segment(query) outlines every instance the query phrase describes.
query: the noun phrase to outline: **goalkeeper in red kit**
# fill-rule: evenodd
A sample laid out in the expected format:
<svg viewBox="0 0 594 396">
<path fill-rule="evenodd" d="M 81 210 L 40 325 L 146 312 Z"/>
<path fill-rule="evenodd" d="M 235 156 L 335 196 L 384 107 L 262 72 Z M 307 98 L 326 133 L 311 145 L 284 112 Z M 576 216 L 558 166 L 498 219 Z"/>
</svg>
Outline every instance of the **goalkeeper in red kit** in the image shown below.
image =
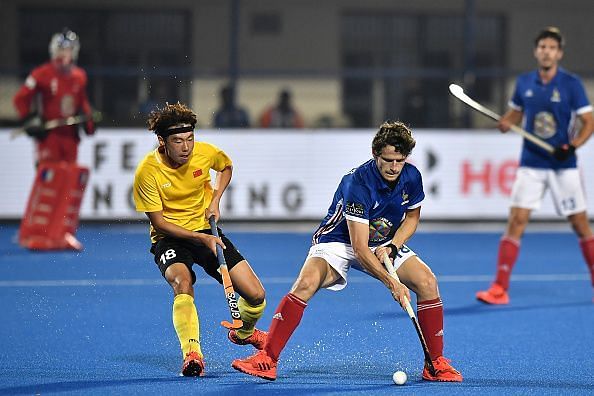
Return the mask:
<svg viewBox="0 0 594 396">
<path fill-rule="evenodd" d="M 85 71 L 76 65 L 80 47 L 78 35 L 67 28 L 53 35 L 49 44 L 50 61 L 32 70 L 14 97 L 14 105 L 23 123 L 23 130 L 36 141 L 35 163 L 37 172 L 19 231 L 19 245 L 34 250 L 67 249 L 82 250 L 82 244 L 74 237 L 78 226 L 79 212 L 88 177 L 88 169 L 77 164 L 78 146 L 80 141 L 78 125 L 66 125 L 67 119 L 79 115 L 88 120 L 81 124 L 87 135 L 94 135 L 95 129 L 91 109 L 86 93 L 87 79 Z M 41 195 L 43 189 L 46 193 Z"/>
<path fill-rule="evenodd" d="M 80 44 L 77 34 L 65 28 L 63 31 L 52 36 L 49 46 L 50 61 L 43 64 L 32 70 L 14 97 L 14 105 L 21 119 L 26 125 L 28 120 L 36 116 L 40 117 L 42 122 L 24 127 L 27 134 L 36 140 L 36 163 L 63 161 L 69 163 L 76 163 L 79 142 L 78 125 L 69 125 L 61 126 L 46 131 L 42 124 L 47 121 L 64 119 L 79 114 L 83 114 L 91 117 L 91 108 L 86 94 L 87 76 L 84 70 L 76 65 Z M 95 132 L 95 125 L 91 119 L 82 124 L 86 134 L 91 135 Z"/>
</svg>

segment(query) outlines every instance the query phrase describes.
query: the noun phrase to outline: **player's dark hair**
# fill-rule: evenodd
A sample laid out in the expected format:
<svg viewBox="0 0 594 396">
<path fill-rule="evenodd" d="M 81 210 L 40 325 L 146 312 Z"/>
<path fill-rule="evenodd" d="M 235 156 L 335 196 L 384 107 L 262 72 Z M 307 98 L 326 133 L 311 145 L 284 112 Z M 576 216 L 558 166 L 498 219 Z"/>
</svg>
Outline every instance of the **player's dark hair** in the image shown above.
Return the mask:
<svg viewBox="0 0 594 396">
<path fill-rule="evenodd" d="M 166 103 L 164 107 L 160 108 L 158 107 L 149 114 L 147 121 L 148 129 L 158 135 L 165 137 L 175 133 L 179 133 L 187 131 L 193 131 L 197 122 L 197 116 L 189 107 L 184 104 L 178 102 L 174 104 Z"/>
<path fill-rule="evenodd" d="M 416 142 L 412 135 L 411 131 L 404 123 L 397 121 L 385 121 L 380 127 L 372 142 L 372 152 L 374 156 L 380 156 L 383 148 L 388 145 L 396 147 L 395 150 L 406 157 L 411 153 L 416 144 Z"/>
<path fill-rule="evenodd" d="M 558 42 L 559 48 L 563 48 L 565 44 L 564 39 L 559 28 L 553 26 L 549 26 L 540 31 L 536 37 L 534 41 L 535 48 L 541 40 L 547 38 L 552 38 Z"/>
</svg>

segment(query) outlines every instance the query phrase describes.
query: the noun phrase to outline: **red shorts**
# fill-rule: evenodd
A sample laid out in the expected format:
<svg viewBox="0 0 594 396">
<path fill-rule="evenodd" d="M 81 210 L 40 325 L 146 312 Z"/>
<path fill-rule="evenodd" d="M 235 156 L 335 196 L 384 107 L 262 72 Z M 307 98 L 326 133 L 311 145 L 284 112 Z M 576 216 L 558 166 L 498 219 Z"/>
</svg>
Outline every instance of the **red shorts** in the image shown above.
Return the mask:
<svg viewBox="0 0 594 396">
<path fill-rule="evenodd" d="M 77 160 L 78 146 L 80 139 L 75 135 L 50 132 L 45 139 L 37 141 L 37 163 L 46 162 L 56 162 L 63 161 L 69 163 L 76 163 Z"/>
</svg>

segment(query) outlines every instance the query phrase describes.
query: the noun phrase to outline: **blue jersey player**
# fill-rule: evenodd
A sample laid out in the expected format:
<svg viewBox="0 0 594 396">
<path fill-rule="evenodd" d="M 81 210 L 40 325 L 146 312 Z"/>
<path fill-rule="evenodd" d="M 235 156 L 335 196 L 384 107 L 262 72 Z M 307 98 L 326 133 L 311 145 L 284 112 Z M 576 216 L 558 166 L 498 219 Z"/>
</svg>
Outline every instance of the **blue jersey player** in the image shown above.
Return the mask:
<svg viewBox="0 0 594 396">
<path fill-rule="evenodd" d="M 384 122 L 372 141 L 372 159 L 354 169 L 342 178 L 327 214 L 314 234 L 311 248 L 299 275 L 290 292 L 282 299 L 273 316 L 265 349 L 245 359 L 235 359 L 231 365 L 239 371 L 269 380 L 275 380 L 277 363 L 281 352 L 300 322 L 308 302 L 319 289 L 340 290 L 347 286 L 348 272 L 352 268 L 362 271 L 378 279 L 388 288 L 394 299 L 403 305 L 405 296 L 410 298 L 408 287 L 416 292 L 418 319 L 437 373 L 431 374 L 425 366 L 422 378 L 432 381 L 462 382 L 462 375 L 449 364 L 449 360 L 443 357 L 443 306 L 439 294 L 436 278 L 430 269 L 405 243 L 414 233 L 419 222 L 421 204 L 424 198 L 421 175 L 417 167 L 405 161 L 416 144 L 409 129 L 401 122 Z M 379 260 L 385 253 L 392 257 L 401 282 L 391 277 Z"/>
<path fill-rule="evenodd" d="M 520 162 L 511 196 L 511 207 L 506 231 L 499 244 L 496 279 L 488 290 L 478 292 L 476 296 L 479 301 L 490 304 L 509 304 L 508 290 L 511 273 L 519 253 L 521 239 L 530 217 L 531 211 L 539 208 L 545 192 L 550 190 L 558 213 L 568 219 L 577 236 L 594 285 L 594 236 L 588 220 L 584 190 L 577 166 L 576 149 L 586 143 L 594 128 L 592 108 L 580 79 L 576 76 L 562 69 L 558 64 L 563 54 L 563 38 L 558 28 L 548 27 L 536 36 L 534 53 L 538 66 L 537 70 L 519 76 L 510 104 L 510 109 L 501 119 L 498 126 L 502 132 L 507 132 L 512 124 L 523 122 L 524 129 L 553 145 L 555 150 L 552 156 L 539 147 L 524 139 Z"/>
</svg>

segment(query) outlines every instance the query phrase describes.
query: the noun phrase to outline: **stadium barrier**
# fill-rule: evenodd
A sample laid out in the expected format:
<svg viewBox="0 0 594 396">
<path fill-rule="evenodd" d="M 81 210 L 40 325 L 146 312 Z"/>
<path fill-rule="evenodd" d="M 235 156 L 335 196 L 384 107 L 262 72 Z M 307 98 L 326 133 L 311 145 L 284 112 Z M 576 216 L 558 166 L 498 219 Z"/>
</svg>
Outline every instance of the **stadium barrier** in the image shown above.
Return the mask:
<svg viewBox="0 0 594 396">
<path fill-rule="evenodd" d="M 226 220 L 262 220 L 301 221 L 319 220 L 325 214 L 339 180 L 348 170 L 372 157 L 370 145 L 375 130 L 199 130 L 195 139 L 213 143 L 228 153 L 234 162 L 233 180 L 220 205 Z M 521 138 L 513 134 L 501 134 L 494 130 L 416 130 L 417 145 L 409 159 L 423 172 L 426 199 L 421 208 L 424 220 L 504 220 L 508 215 L 509 197 L 521 146 Z M 145 219 L 144 214 L 135 211 L 131 195 L 135 166 L 157 144 L 154 135 L 141 129 L 102 129 L 92 137 L 84 137 L 79 148 L 79 163 L 90 169 L 90 177 L 81 208 L 80 220 L 124 220 Z M 0 167 L 4 172 L 0 211 L 0 220 L 20 219 L 24 213 L 34 172 L 34 148 L 31 140 L 24 137 L 10 140 L 8 130 L 0 130 L 0 144 L 7 149 L 0 159 Z M 594 191 L 594 166 L 594 145 L 590 143 L 578 150 L 580 166 L 584 171 L 587 192 Z M 550 199 L 545 199 L 544 206 L 533 214 L 535 219 L 554 220 L 559 218 Z M 588 194 L 589 208 L 594 208 L 594 195 Z"/>
</svg>

